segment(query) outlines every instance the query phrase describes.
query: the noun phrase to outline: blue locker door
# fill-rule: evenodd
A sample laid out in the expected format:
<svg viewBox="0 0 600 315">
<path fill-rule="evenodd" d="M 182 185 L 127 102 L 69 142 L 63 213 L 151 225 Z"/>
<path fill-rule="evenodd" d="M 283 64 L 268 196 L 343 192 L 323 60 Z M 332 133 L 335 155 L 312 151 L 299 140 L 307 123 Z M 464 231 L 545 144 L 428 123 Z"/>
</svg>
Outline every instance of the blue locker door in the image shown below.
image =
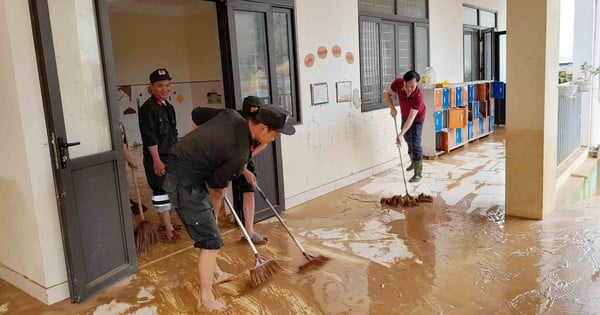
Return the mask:
<svg viewBox="0 0 600 315">
<path fill-rule="evenodd" d="M 463 142 L 462 139 L 462 128 L 456 128 L 456 143 L 459 144 Z"/>
<path fill-rule="evenodd" d="M 468 103 L 472 103 L 474 100 L 474 86 L 471 84 L 469 84 L 467 88 L 468 88 Z"/>
<path fill-rule="evenodd" d="M 443 112 L 441 111 L 437 111 L 434 113 L 435 125 L 435 131 L 438 132 L 442 130 L 443 126 Z"/>
<path fill-rule="evenodd" d="M 468 140 L 473 139 L 474 134 L 473 131 L 473 121 L 469 121 L 468 124 Z"/>
<path fill-rule="evenodd" d="M 450 91 L 448 88 L 444 88 L 442 94 L 443 98 L 442 99 L 442 108 L 447 110 L 448 109 L 450 108 Z"/>
</svg>

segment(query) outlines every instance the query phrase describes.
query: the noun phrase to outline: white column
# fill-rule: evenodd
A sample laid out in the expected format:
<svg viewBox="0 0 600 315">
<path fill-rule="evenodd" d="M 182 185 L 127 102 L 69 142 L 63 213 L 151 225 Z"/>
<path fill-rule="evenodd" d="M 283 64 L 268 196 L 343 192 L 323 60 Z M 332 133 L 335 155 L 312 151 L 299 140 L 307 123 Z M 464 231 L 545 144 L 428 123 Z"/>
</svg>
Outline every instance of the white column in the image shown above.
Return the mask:
<svg viewBox="0 0 600 315">
<path fill-rule="evenodd" d="M 507 0 L 507 82 L 510 82 L 510 89 L 507 95 L 506 122 L 506 215 L 540 219 L 555 207 L 555 191 L 557 152 L 557 131 L 558 97 L 557 83 L 559 40 L 559 0 Z"/>
</svg>

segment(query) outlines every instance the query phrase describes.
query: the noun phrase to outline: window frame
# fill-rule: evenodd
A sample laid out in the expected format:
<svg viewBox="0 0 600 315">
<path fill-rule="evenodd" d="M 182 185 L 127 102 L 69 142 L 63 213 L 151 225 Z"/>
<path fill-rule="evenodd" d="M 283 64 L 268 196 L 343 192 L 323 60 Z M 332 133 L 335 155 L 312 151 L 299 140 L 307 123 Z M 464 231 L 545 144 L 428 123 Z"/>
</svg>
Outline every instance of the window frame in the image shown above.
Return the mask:
<svg viewBox="0 0 600 315">
<path fill-rule="evenodd" d="M 302 123 L 301 104 L 299 97 L 299 91 L 298 68 L 296 59 L 298 50 L 296 32 L 297 28 L 295 14 L 296 10 L 293 0 L 264 0 L 257 2 L 250 0 L 230 0 L 227 4 L 234 8 L 230 13 L 226 13 L 230 21 L 233 21 L 233 15 L 235 11 L 244 11 L 261 13 L 265 15 L 265 23 L 267 54 L 268 77 L 270 84 L 270 103 L 280 106 L 276 100 L 277 96 L 277 79 L 276 70 L 273 65 L 275 56 L 274 47 L 274 37 L 273 13 L 283 13 L 287 14 L 287 18 L 288 28 L 287 28 L 289 55 L 291 97 L 292 104 L 291 105 L 292 111 L 289 116 L 292 123 L 297 125 Z M 232 79 L 239 78 L 239 69 L 236 67 L 232 67 L 232 78 L 231 86 L 234 93 L 230 96 L 233 104 L 240 104 L 237 109 L 241 109 L 241 81 Z M 237 49 L 237 35 L 234 30 L 230 30 L 228 39 L 226 45 L 231 45 L 228 50 L 231 51 L 232 65 L 238 62 L 236 53 Z"/>
<path fill-rule="evenodd" d="M 375 13 L 369 11 L 359 10 L 359 19 L 358 23 L 359 31 L 359 51 L 362 52 L 362 45 L 363 41 L 362 30 L 362 22 L 367 22 L 378 23 L 378 43 L 379 73 L 380 97 L 378 101 L 366 103 L 363 97 L 365 90 L 363 84 L 363 54 L 360 53 L 360 61 L 359 59 L 361 97 L 363 101 L 361 105 L 361 112 L 366 112 L 380 109 L 387 108 L 384 97 L 384 92 L 392 82 L 383 82 L 383 69 L 381 26 L 383 24 L 394 24 L 394 33 L 395 65 L 394 69 L 396 73 L 395 78 L 403 76 L 398 71 L 398 58 L 399 44 L 397 38 L 397 25 L 409 25 L 412 39 L 410 57 L 412 70 L 416 65 L 416 50 L 417 42 L 415 36 L 417 27 L 425 28 L 427 32 L 427 65 L 429 65 L 431 52 L 430 38 L 429 11 L 429 0 L 426 0 L 426 14 L 427 18 L 418 18 L 402 16 L 394 14 L 387 14 Z M 394 13 L 397 11 L 397 4 L 394 0 Z"/>
<path fill-rule="evenodd" d="M 488 29 L 492 27 L 486 26 L 481 26 L 480 15 L 480 11 L 483 11 L 494 14 L 494 27 L 493 25 L 494 30 L 497 30 L 498 26 L 498 11 L 486 8 L 476 6 L 468 4 L 463 4 L 463 8 L 468 8 L 475 9 L 477 12 L 476 16 L 477 18 L 477 25 L 465 24 L 464 23 L 464 15 L 463 18 L 463 27 L 468 27 L 477 29 L 481 30 L 486 29 Z"/>
<path fill-rule="evenodd" d="M 476 60 L 476 64 L 478 65 L 477 78 L 472 79 L 475 81 L 479 80 L 483 80 L 485 76 L 484 65 L 484 50 L 482 50 L 483 42 L 483 32 L 491 29 L 495 32 L 497 30 L 498 20 L 498 12 L 494 10 L 467 4 L 463 4 L 463 8 L 468 8 L 476 10 L 477 24 L 478 25 L 464 24 L 464 15 L 463 19 L 463 81 L 467 82 L 467 78 L 465 76 L 465 65 L 464 61 L 465 57 L 464 42 L 464 36 L 466 32 L 470 32 L 477 35 L 479 45 L 477 45 Z M 495 27 L 483 26 L 480 25 L 480 11 L 490 12 L 494 14 L 495 22 Z M 492 79 L 494 76 L 494 67 L 492 63 Z M 492 42 L 494 42 L 495 38 L 492 38 Z M 493 50 L 491 54 L 494 54 Z M 472 55 L 472 61 L 474 60 Z M 473 74 L 473 71 L 470 73 Z"/>
</svg>

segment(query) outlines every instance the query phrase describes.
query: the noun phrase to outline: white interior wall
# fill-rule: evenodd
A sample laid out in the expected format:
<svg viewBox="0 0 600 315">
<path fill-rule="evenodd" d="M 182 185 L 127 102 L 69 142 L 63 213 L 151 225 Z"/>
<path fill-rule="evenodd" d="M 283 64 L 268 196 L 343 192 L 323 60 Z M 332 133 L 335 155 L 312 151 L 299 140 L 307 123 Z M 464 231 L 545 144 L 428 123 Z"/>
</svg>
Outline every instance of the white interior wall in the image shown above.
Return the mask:
<svg viewBox="0 0 600 315">
<path fill-rule="evenodd" d="M 0 117 L 0 134 L 7 135 L 4 139 L 5 150 L 0 150 L 0 198 L 4 201 L 0 211 L 0 249 L 0 277 L 46 303 L 52 303 L 68 297 L 67 277 L 52 173 L 40 87 L 28 5 L 27 1 L 9 0 L 0 2 L 0 72 L 2 76 L 0 91 L 4 99 L 3 113 Z"/>
<path fill-rule="evenodd" d="M 440 82 L 446 80 L 453 82 L 463 82 L 463 6 L 465 4 L 495 11 L 497 11 L 497 30 L 502 31 L 506 30 L 506 0 L 471 0 L 467 1 L 457 0 L 429 0 L 430 34 L 430 61 L 436 72 L 437 77 L 436 80 Z"/>
<path fill-rule="evenodd" d="M 397 151 L 394 145 L 394 126 L 387 109 L 361 113 L 360 107 L 355 107 L 348 103 L 336 104 L 335 99 L 335 81 L 351 80 L 353 89 L 360 89 L 358 5 L 356 1 L 343 1 L 295 0 L 300 97 L 302 124 L 298 126 L 296 135 L 292 137 L 282 137 L 286 205 L 289 207 L 326 192 L 397 164 Z M 466 1 L 430 0 L 430 60 L 436 71 L 438 81 L 460 82 L 463 78 L 463 45 L 462 41 L 463 19 L 462 6 Z M 506 0 L 471 0 L 469 4 L 498 11 L 498 31 L 506 28 Z M 328 82 L 330 104 L 317 106 L 311 106 L 310 83 Z M 334 59 L 330 52 L 324 60 L 317 57 L 317 48 L 322 45 L 330 50 L 336 44 L 342 48 L 342 57 Z M 310 68 L 305 67 L 303 61 L 308 52 L 315 55 L 315 64 Z M 348 50 L 354 54 L 355 60 L 353 65 L 346 64 L 343 56 Z M 324 21 L 336 21 L 331 24 Z"/>
<path fill-rule="evenodd" d="M 224 104 L 208 104 L 207 92 L 216 92 L 223 95 L 222 77 L 216 8 L 214 3 L 206 1 L 175 1 L 168 4 L 154 5 L 150 4 L 114 3 L 109 9 L 116 77 L 118 85 L 131 85 L 131 98 L 122 95 L 119 101 L 121 119 L 125 126 L 130 144 L 141 144 L 137 114 L 123 114 L 127 108 L 135 109 L 149 97 L 147 90 L 148 78 L 150 72 L 159 67 L 166 67 L 173 78 L 171 85 L 171 96 L 170 101 L 175 107 L 179 135 L 183 136 L 191 130 L 191 112 L 194 107 L 201 106 L 224 107 Z"/>
<path fill-rule="evenodd" d="M 334 189 L 335 185 L 331 186 L 320 192 L 315 190 L 341 180 L 347 179 L 351 181 L 352 175 L 386 163 L 397 157 L 397 150 L 394 144 L 394 128 L 388 110 L 380 110 L 361 113 L 360 106 L 353 106 L 350 102 L 337 103 L 335 85 L 339 81 L 352 81 L 352 89 L 360 90 L 358 8 L 357 1 L 337 0 L 296 0 L 297 57 L 302 124 L 296 127 L 297 131 L 293 137 L 282 136 L 283 158 L 286 203 L 288 207 Z M 311 106 L 310 83 L 328 83 L 329 103 L 325 105 Z M 304 65 L 304 58 L 309 52 L 315 56 L 315 63 L 310 69 Z M 325 59 L 317 58 L 317 50 L 319 46 L 326 46 L 329 52 Z M 341 58 L 335 58 L 331 53 L 331 46 L 340 45 L 342 52 Z M 354 56 L 354 64 L 348 64 L 343 56 L 350 51 Z"/>
</svg>

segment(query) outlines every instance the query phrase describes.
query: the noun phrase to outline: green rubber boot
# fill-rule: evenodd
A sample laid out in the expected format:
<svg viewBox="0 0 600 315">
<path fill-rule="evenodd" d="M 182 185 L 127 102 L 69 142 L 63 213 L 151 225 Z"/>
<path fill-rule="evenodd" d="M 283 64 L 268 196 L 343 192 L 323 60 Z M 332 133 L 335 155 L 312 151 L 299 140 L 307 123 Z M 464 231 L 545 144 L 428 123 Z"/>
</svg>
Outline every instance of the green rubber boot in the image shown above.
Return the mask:
<svg viewBox="0 0 600 315">
<path fill-rule="evenodd" d="M 406 171 L 410 171 L 414 169 L 414 163 L 412 159 L 412 155 L 410 158 L 411 162 L 409 166 L 406 169 Z"/>
<path fill-rule="evenodd" d="M 423 160 L 418 160 L 420 161 L 415 161 L 413 162 L 414 168 L 414 173 L 413 177 L 408 181 L 410 182 L 417 182 L 421 180 L 422 176 L 422 170 Z"/>
</svg>

